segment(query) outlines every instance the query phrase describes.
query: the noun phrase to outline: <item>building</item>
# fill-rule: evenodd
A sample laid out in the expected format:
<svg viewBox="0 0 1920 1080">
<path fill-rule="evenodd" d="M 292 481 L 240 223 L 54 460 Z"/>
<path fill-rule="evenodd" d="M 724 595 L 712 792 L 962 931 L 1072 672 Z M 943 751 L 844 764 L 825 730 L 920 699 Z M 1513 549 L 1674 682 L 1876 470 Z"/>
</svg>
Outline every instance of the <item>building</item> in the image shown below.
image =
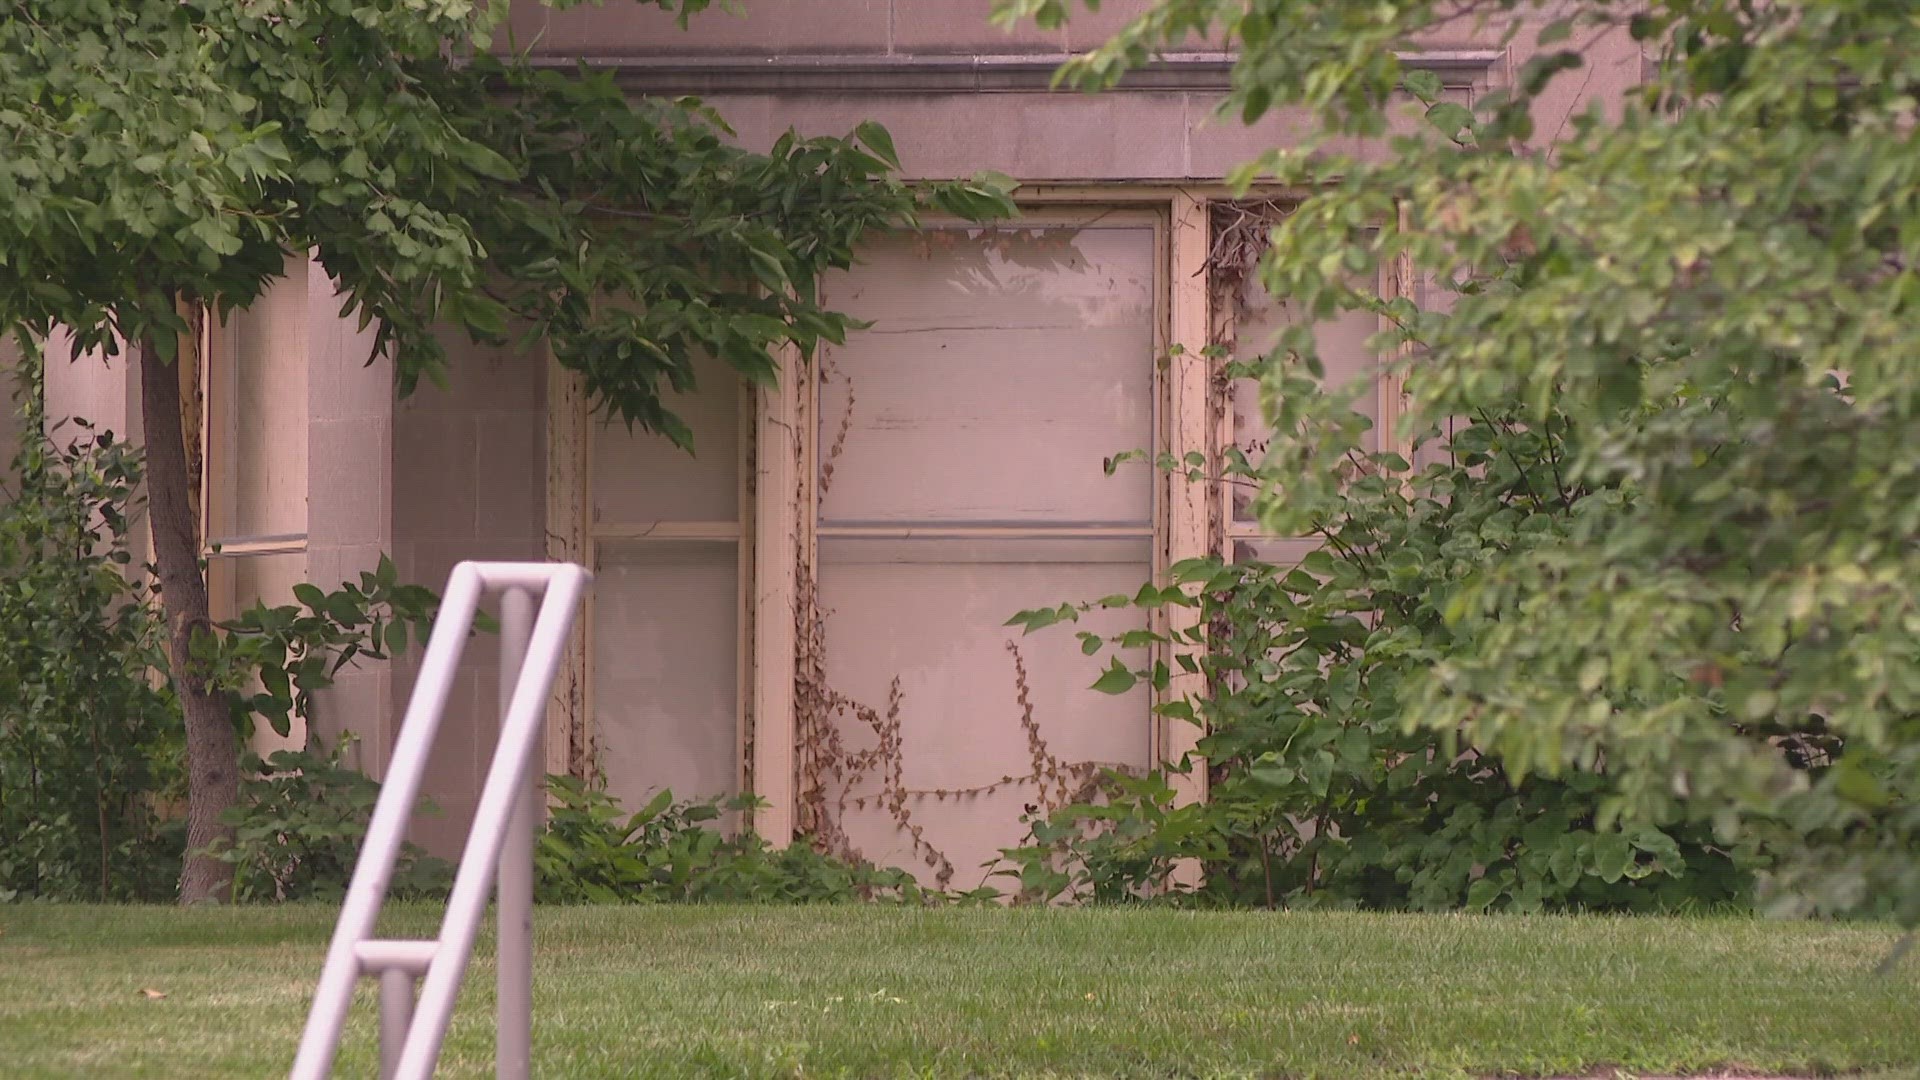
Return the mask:
<svg viewBox="0 0 1920 1080">
<path fill-rule="evenodd" d="M 1153 718 L 1148 690 L 1091 693 L 1099 666 L 1064 629 L 1023 637 L 1003 624 L 1018 609 L 1132 592 L 1170 562 L 1211 552 L 1289 560 L 1307 548 L 1298 538 L 1264 536 L 1229 490 L 1104 460 L 1132 448 L 1215 456 L 1232 443 L 1256 450 L 1262 421 L 1248 387 L 1223 385 L 1204 347 L 1259 352 L 1288 310 L 1243 277 L 1284 191 L 1233 201 L 1221 180 L 1236 164 L 1300 137 L 1302 116 L 1275 114 L 1250 127 L 1211 116 L 1227 82 L 1228 57 L 1202 49 L 1167 57 L 1101 96 L 1048 89 L 1056 64 L 1104 38 L 1143 5 L 1111 2 L 1060 31 L 992 29 L 989 0 L 747 0 L 745 18 L 705 13 L 683 34 L 665 12 L 635 4 L 556 11 L 517 2 L 511 29 L 545 63 L 610 65 L 635 93 L 700 93 L 755 147 L 788 129 L 840 133 L 869 118 L 888 126 L 910 175 L 947 178 L 992 168 L 1022 180 L 1023 219 L 989 230 L 949 224 L 873 242 L 862 266 L 825 285 L 831 303 L 875 324 L 806 368 L 790 358 L 780 387 L 749 388 L 717 371 L 680 410 L 696 431 L 697 455 L 593 419 L 575 381 L 541 357 L 456 347 L 450 386 L 395 400 L 389 371 L 339 308 L 324 274 L 301 259 L 254 309 L 209 335 L 199 373 L 204 509 L 216 613 L 288 598 L 294 582 L 338 583 L 390 552 L 405 579 L 438 587 L 458 559 L 574 558 L 597 573 L 588 616 L 550 715 L 547 770 L 598 775 L 629 806 L 663 785 L 684 796 L 751 790 L 767 801 L 755 825 L 776 843 L 802 833 L 957 888 L 978 885 L 997 849 L 1020 840 L 1022 812 L 1068 798 L 1101 766 L 1140 770 L 1184 754 L 1193 733 Z M 484 643 L 462 676 L 426 788 L 444 812 L 419 823 L 420 839 L 448 851 L 464 832 L 492 746 L 495 674 Z M 405 661 L 347 672 L 321 706 L 320 736 L 360 732 L 364 767 L 378 776 L 411 683 Z M 1464 104 L 1514 78 L 1532 41 L 1477 42 L 1466 25 L 1410 55 Z M 49 411 L 132 431 L 137 384 L 117 362 L 50 363 Z M 1618 34 L 1587 43 L 1591 79 L 1541 103 L 1543 141 L 1584 96 L 1616 95 L 1640 77 L 1638 46 Z M 1321 326 L 1326 353 L 1345 378 L 1372 379 L 1376 432 L 1391 432 L 1399 390 L 1371 372 L 1370 318 Z M 1118 633 L 1136 615 L 1119 607 L 1077 628 Z M 1390 272 L 1377 285 L 1404 295 L 1419 286 Z"/>
</svg>

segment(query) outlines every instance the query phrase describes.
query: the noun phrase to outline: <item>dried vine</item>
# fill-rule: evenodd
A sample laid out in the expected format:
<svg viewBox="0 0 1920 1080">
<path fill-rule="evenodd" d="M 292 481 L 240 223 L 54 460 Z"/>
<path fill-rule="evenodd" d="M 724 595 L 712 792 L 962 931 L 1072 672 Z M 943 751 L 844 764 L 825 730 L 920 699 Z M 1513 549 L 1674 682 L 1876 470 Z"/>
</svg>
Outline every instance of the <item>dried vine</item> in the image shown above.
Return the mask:
<svg viewBox="0 0 1920 1080">
<path fill-rule="evenodd" d="M 1216 202 L 1210 208 L 1211 238 L 1205 268 L 1208 283 L 1210 316 L 1209 343 L 1219 357 L 1231 357 L 1238 348 L 1238 323 L 1254 304 L 1259 287 L 1257 270 L 1269 247 L 1273 227 L 1288 211 L 1288 205 L 1275 200 L 1242 203 Z M 1232 424 L 1233 381 L 1224 362 L 1214 365 L 1212 383 L 1216 423 Z M 1242 441 L 1236 436 L 1235 442 L 1250 458 L 1265 452 L 1265 440 Z M 1223 501 L 1221 526 L 1230 523 L 1225 519 L 1235 513 L 1240 495 Z"/>
<path fill-rule="evenodd" d="M 795 791 L 797 832 L 808 837 L 816 850 L 848 860 L 863 859 L 843 824 L 849 811 L 882 810 L 908 840 L 915 857 L 932 871 L 935 887 L 949 890 L 956 872 L 953 861 L 926 839 L 924 825 L 915 818 L 915 808 L 928 799 L 941 803 L 978 798 L 1018 785 L 1037 788 L 1037 801 L 1025 807 L 1029 815 L 1046 813 L 1075 800 L 1095 795 L 1105 765 L 1096 761 L 1067 762 L 1052 753 L 1034 714 L 1026 665 L 1017 645 L 1009 639 L 1020 725 L 1026 734 L 1030 771 L 1022 775 L 1009 774 L 975 787 L 916 789 L 905 786 L 902 713 L 906 703 L 899 676 L 891 679 L 885 710 L 866 705 L 833 688 L 827 680 L 826 615 L 805 544 L 796 544 L 796 582 Z M 848 384 L 846 410 L 817 470 L 818 497 L 825 497 L 852 426 L 853 387 Z M 861 728 L 873 733 L 874 745 L 858 751 L 851 749 L 844 733 Z M 823 382 L 844 377 L 823 354 L 819 375 Z M 795 495 L 797 505 L 809 506 L 804 476 Z"/>
<path fill-rule="evenodd" d="M 1258 283 L 1256 271 L 1269 246 L 1273 227 L 1287 212 L 1290 206 L 1274 199 L 1254 202 L 1216 202 L 1211 205 L 1211 240 L 1205 268 L 1213 313 L 1212 344 L 1230 351 L 1238 344 L 1234 332 L 1235 317 L 1251 306 Z"/>
</svg>

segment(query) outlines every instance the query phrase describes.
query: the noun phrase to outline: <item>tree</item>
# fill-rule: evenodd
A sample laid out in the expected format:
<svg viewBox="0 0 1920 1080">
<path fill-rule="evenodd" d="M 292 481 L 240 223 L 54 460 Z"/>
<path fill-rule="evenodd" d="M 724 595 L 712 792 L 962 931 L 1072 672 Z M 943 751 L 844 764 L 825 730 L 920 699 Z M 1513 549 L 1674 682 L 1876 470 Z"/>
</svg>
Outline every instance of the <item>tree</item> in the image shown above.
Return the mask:
<svg viewBox="0 0 1920 1080">
<path fill-rule="evenodd" d="M 1511 774 L 1578 771 L 1606 777 L 1609 814 L 1622 822 L 1711 824 L 1723 845 L 1754 845 L 1767 859 L 1764 892 L 1781 911 L 1882 912 L 1920 921 L 1920 461 L 1910 437 L 1920 406 L 1920 251 L 1920 26 L 1906 7 L 1856 0 L 1812 4 L 1706 0 L 1567 0 L 1542 8 L 1516 0 L 1162 0 L 1107 45 L 1067 64 L 1062 77 L 1093 88 L 1194 35 L 1238 48 L 1226 113 L 1252 120 L 1283 105 L 1312 110 L 1324 136 L 1253 161 L 1235 179 L 1271 178 L 1308 191 L 1273 234 L 1261 281 L 1314 316 L 1372 308 L 1398 327 L 1377 343 L 1404 362 L 1409 432 L 1433 437 L 1452 417 L 1472 420 L 1448 450 L 1512 510 L 1466 517 L 1433 549 L 1376 550 L 1444 617 L 1447 634 L 1415 641 L 1374 634 L 1368 649 L 1421 648 L 1419 672 L 1390 691 L 1402 723 L 1493 750 Z M 1364 484 L 1411 482 L 1406 461 L 1361 454 L 1339 395 L 1315 393 L 1313 341 L 1291 331 L 1261 367 L 1280 435 L 1257 473 L 1265 522 L 1283 535 L 1327 526 Z M 1513 82 L 1467 107 L 1439 100 L 1438 83 L 1397 58 L 1422 38 L 1470 27 L 1491 40 L 1525 34 L 1540 47 Z M 1654 61 L 1632 94 L 1535 129 L 1548 88 L 1585 77 L 1585 44 L 1601 33 L 1630 36 Z M 1404 258 L 1451 300 L 1443 312 L 1365 296 L 1347 283 Z M 1064 18 L 1064 0 L 999 0 L 999 17 Z M 1410 105 L 1428 120 L 1423 135 L 1387 136 L 1389 114 Z M 1371 139 L 1371 156 L 1336 153 L 1329 136 Z"/>
<path fill-rule="evenodd" d="M 693 388 L 693 356 L 712 354 L 753 379 L 773 378 L 772 348 L 839 340 L 853 322 L 812 302 L 816 275 L 851 261 L 853 245 L 869 229 L 908 222 L 924 197 L 967 215 L 1005 209 L 1005 184 L 992 178 L 916 191 L 888 177 L 898 165 L 885 130 L 864 124 L 849 138 L 783 138 L 765 155 L 730 147 L 721 118 L 694 101 L 628 100 L 606 75 L 544 73 L 487 52 L 507 4 L 449 0 L 292 0 L 271 4 L 208 0 L 27 0 L 0 22 L 0 328 L 41 338 L 64 326 L 79 348 L 131 353 L 140 366 L 151 522 L 174 681 L 186 719 L 189 851 L 204 852 L 224 836 L 219 814 L 235 801 L 238 749 L 227 707 L 195 659 L 210 625 L 172 364 L 194 319 L 247 308 L 292 252 L 313 252 L 393 361 L 402 393 L 439 373 L 446 355 L 435 331 L 451 327 L 488 342 L 545 340 L 608 415 L 688 441 L 661 394 Z M 183 902 L 219 896 L 229 867 L 201 853 L 189 857 L 180 882 Z M 650 0 L 685 17 L 706 0 Z"/>
</svg>

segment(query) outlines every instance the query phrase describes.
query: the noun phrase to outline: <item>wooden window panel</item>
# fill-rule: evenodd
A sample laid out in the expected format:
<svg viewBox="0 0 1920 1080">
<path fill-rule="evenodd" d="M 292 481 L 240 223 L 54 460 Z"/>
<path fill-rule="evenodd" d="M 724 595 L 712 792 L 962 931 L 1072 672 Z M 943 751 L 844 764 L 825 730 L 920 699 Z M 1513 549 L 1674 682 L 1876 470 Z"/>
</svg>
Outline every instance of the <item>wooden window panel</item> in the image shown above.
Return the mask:
<svg viewBox="0 0 1920 1080">
<path fill-rule="evenodd" d="M 292 588 L 307 578 L 308 407 L 309 259 L 299 255 L 287 258 L 284 275 L 274 280 L 246 310 L 231 311 L 224 325 L 212 319 L 200 344 L 201 430 L 201 533 L 207 568 L 209 611 L 216 620 L 232 619 L 256 605 L 279 606 L 296 603 Z M 254 732 L 253 749 L 264 757 L 280 749 L 303 749 L 308 734 L 297 719 L 286 737 L 263 726 Z"/>
<path fill-rule="evenodd" d="M 1277 567 L 1291 567 L 1296 565 L 1310 553 L 1322 545 L 1318 538 L 1239 537 L 1233 541 L 1231 557 L 1233 561 L 1243 562 L 1254 561 L 1269 563 Z"/>
<path fill-rule="evenodd" d="M 744 543 L 743 477 L 748 446 L 742 416 L 749 400 L 738 377 L 718 361 L 701 364 L 695 390 L 668 402 L 694 433 L 692 455 L 663 436 L 590 417 L 584 425 L 587 521 L 582 554 L 597 576 L 583 638 L 584 685 L 579 706 L 587 721 L 580 739 L 594 756 L 593 768 L 623 805 L 634 810 L 664 787 L 681 799 L 733 794 L 741 789 L 745 618 L 742 611 L 749 580 L 749 546 Z"/>
<path fill-rule="evenodd" d="M 205 431 L 204 536 L 209 546 L 236 550 L 289 545 L 304 540 L 307 531 L 308 311 L 308 260 L 303 256 L 289 257 L 284 276 L 274 280 L 247 310 L 231 312 L 225 324 L 211 326 L 205 361 Z"/>
<path fill-rule="evenodd" d="M 875 324 L 832 351 L 832 369 L 821 384 L 823 438 L 831 438 L 833 482 L 821 499 L 821 525 L 970 523 L 975 524 L 1152 524 L 1151 470 L 1135 461 L 1104 477 L 1100 462 L 1118 451 L 1146 445 L 1153 425 L 1152 330 L 1157 304 L 1150 225 L 939 231 L 881 239 L 862 250 L 868 267 L 826 285 L 826 303 Z"/>
<path fill-rule="evenodd" d="M 633 429 L 618 420 L 593 423 L 590 453 L 594 468 L 591 497 L 592 519 L 595 531 L 657 523 L 738 522 L 740 472 L 738 451 L 742 436 L 738 379 L 718 361 L 699 365 L 697 392 L 673 397 L 669 406 L 691 428 L 694 452 L 682 450 L 663 437 Z"/>
<path fill-rule="evenodd" d="M 827 614 L 826 682 L 834 691 L 884 714 L 898 701 L 903 778 L 923 839 L 955 866 L 954 888 L 976 888 L 999 849 L 1018 842 L 1022 809 L 1040 800 L 1034 786 L 1009 784 L 988 792 L 975 790 L 1004 776 L 1028 774 L 1031 756 L 1018 699 L 1015 645 L 1035 723 L 1052 755 L 1064 762 L 1139 768 L 1149 763 L 1148 691 L 1144 683 L 1117 697 L 1089 691 L 1098 668 L 1064 629 L 1025 637 L 1003 625 L 1010 613 L 1056 598 L 1132 594 L 1151 571 L 1147 539 L 826 538 L 820 540 L 820 592 Z M 848 809 L 840 823 L 856 849 L 881 864 L 923 870 L 924 860 L 888 810 L 873 802 Z M 1113 635 L 1141 624 L 1137 611 L 1120 609 L 1086 615 L 1073 629 Z M 840 733 L 851 745 L 866 749 L 875 739 L 858 723 L 844 723 Z M 1145 649 L 1119 653 L 1130 666 L 1144 662 Z M 875 790 L 871 783 L 855 786 L 854 796 Z M 939 791 L 968 793 L 945 798 L 929 795 Z"/>
<path fill-rule="evenodd" d="M 1016 230 L 947 229 L 881 241 L 863 251 L 863 265 L 824 284 L 825 302 L 875 324 L 823 359 L 817 390 L 818 578 L 828 687 L 858 707 L 832 720 L 851 754 L 872 748 L 877 736 L 854 717 L 860 708 L 899 724 L 901 781 L 922 839 L 956 868 L 955 887 L 978 885 L 976 866 L 1020 838 L 1020 812 L 1041 798 L 1033 786 L 995 783 L 1033 771 L 1013 649 L 1017 649 L 1035 726 L 1055 759 L 1139 769 L 1150 763 L 1152 741 L 1145 688 L 1112 697 L 1087 691 L 1104 659 L 1089 659 L 1065 631 L 1024 637 L 1003 624 L 1019 608 L 1136 590 L 1157 563 L 1159 493 L 1150 468 L 1136 461 L 1106 475 L 1103 460 L 1121 450 L 1157 447 L 1159 395 L 1154 366 L 1164 342 L 1165 218 L 1154 212 L 1098 211 L 1024 220 Z M 926 860 L 870 777 L 849 790 L 839 825 L 862 855 L 924 871 Z M 1080 628 L 1112 632 L 1145 624 L 1137 610 L 1101 611 Z"/>
<path fill-rule="evenodd" d="M 1354 383 L 1371 384 L 1371 390 L 1362 390 L 1353 401 L 1353 409 L 1373 422 L 1360 443 L 1366 452 L 1375 452 L 1389 443 L 1382 425 L 1382 399 L 1386 384 L 1382 361 L 1368 346 L 1368 340 L 1379 331 L 1379 318 L 1371 312 L 1345 312 L 1314 325 L 1314 336 L 1329 389 L 1351 387 Z M 1298 321 L 1295 313 L 1285 299 L 1275 300 L 1254 284 L 1236 314 L 1236 360 L 1254 360 L 1268 353 L 1283 330 Z M 1252 464 L 1259 465 L 1267 451 L 1272 431 L 1265 417 L 1261 387 L 1255 378 L 1234 379 L 1228 391 L 1230 405 L 1228 413 L 1232 442 Z M 1237 485 L 1231 500 L 1231 521 L 1238 534 L 1258 533 L 1258 526 L 1251 509 L 1252 491 Z"/>
<path fill-rule="evenodd" d="M 596 742 L 609 791 L 629 809 L 637 809 L 660 788 L 671 788 L 679 798 L 732 793 L 737 787 L 739 574 L 735 540 L 600 539 L 595 544 L 596 599 L 591 633 Z"/>
<path fill-rule="evenodd" d="M 1361 441 L 1364 451 L 1405 451 L 1397 427 L 1402 378 L 1392 369 L 1402 356 L 1382 357 L 1369 348 L 1369 340 L 1383 328 L 1383 319 L 1369 312 L 1344 312 L 1315 324 L 1313 330 L 1328 386 L 1346 388 L 1357 382 L 1372 384 L 1356 395 L 1351 406 L 1373 423 Z M 1264 558 L 1259 551 L 1290 557 L 1288 565 L 1318 544 L 1303 538 L 1275 537 L 1265 532 L 1252 511 L 1255 492 L 1244 483 L 1229 481 L 1222 484 L 1225 540 L 1229 559 Z M 1235 360 L 1254 360 L 1270 352 L 1279 333 L 1299 318 L 1285 298 L 1269 297 L 1257 282 L 1249 281 L 1233 311 L 1224 314 L 1231 329 Z M 1265 457 L 1271 432 L 1265 416 L 1261 387 L 1255 378 L 1234 379 L 1226 388 L 1225 422 L 1221 437 L 1224 447 L 1236 448 L 1256 467 Z M 1401 293 L 1404 268 L 1396 264 L 1383 267 L 1375 282 L 1380 296 L 1391 297 Z"/>
</svg>

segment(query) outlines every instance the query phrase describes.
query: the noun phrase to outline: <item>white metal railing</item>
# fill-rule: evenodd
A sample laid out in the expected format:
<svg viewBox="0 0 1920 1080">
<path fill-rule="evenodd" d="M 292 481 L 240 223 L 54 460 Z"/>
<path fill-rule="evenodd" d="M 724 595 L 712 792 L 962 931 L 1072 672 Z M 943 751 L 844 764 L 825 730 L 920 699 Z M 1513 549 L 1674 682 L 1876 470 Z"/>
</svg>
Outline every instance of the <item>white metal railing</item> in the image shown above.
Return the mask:
<svg viewBox="0 0 1920 1080">
<path fill-rule="evenodd" d="M 460 563 L 451 574 L 332 940 L 291 1075 L 296 1080 L 328 1078 L 359 977 L 379 980 L 381 1076 L 425 1080 L 434 1070 L 478 928 L 498 874 L 498 1001 L 495 1074 L 503 1080 L 524 1080 L 530 1069 L 532 860 L 542 772 L 536 763 L 547 700 L 590 574 L 574 563 Z M 434 940 L 379 940 L 372 937 L 461 656 L 482 595 L 493 590 L 501 593 L 500 733 L 438 935 Z M 542 597 L 536 619 L 531 602 L 535 593 Z M 415 1004 L 415 980 L 425 980 Z"/>
</svg>

